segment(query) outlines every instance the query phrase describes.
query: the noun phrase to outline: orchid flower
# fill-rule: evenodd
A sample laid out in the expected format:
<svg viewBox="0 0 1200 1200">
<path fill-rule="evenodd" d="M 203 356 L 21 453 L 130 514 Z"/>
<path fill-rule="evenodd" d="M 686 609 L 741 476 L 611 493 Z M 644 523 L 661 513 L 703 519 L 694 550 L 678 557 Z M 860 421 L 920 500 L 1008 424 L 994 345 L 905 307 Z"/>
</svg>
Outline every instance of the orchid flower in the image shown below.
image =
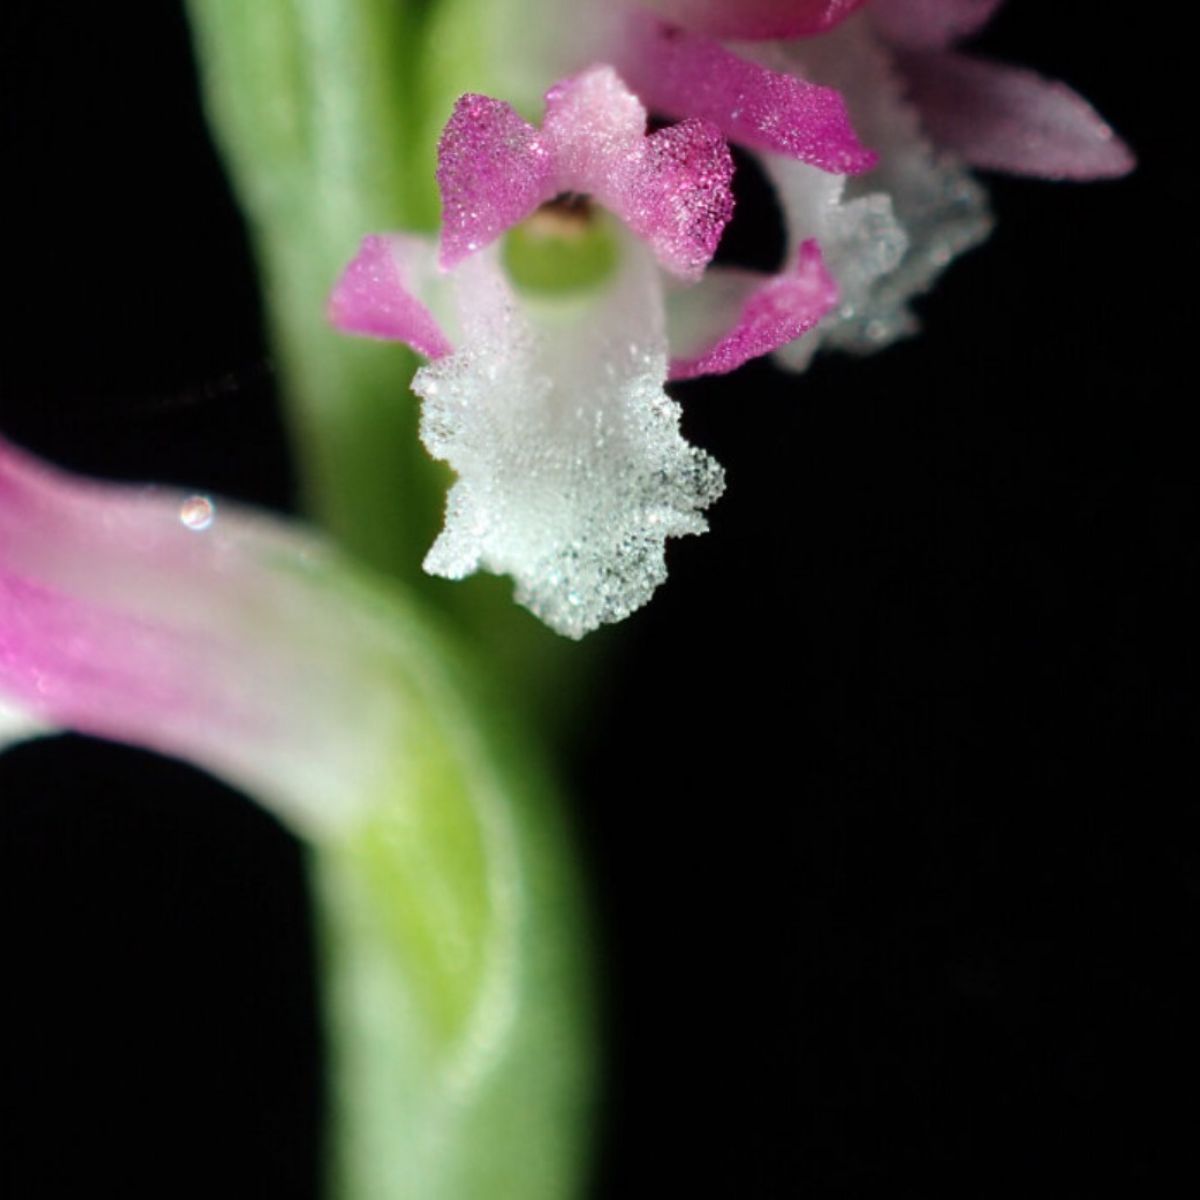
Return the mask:
<svg viewBox="0 0 1200 1200">
<path fill-rule="evenodd" d="M 645 107 L 609 66 L 597 66 L 552 86 L 540 130 L 526 123 L 507 103 L 476 94 L 460 98 L 440 140 L 438 174 L 444 215 L 440 243 L 408 235 L 369 235 L 332 293 L 330 319 L 343 331 L 403 342 L 430 360 L 412 383 L 423 404 L 422 437 L 431 454 L 448 462 L 460 475 L 448 499 L 445 528 L 424 562 L 429 572 L 458 579 L 481 568 L 514 576 L 517 600 L 561 633 L 575 638 L 638 609 L 665 577 L 664 540 L 705 530 L 703 510 L 722 493 L 721 468 L 679 435 L 679 405 L 662 390 L 667 378 L 724 372 L 795 339 L 829 311 L 837 295 L 814 242 L 799 245 L 792 268 L 776 278 L 699 279 L 732 212 L 730 151 L 711 122 L 692 117 L 647 135 Z M 853 147 L 853 138 L 832 103 L 834 136 Z"/>
<path fill-rule="evenodd" d="M 405 365 L 399 348 L 353 344 L 323 328 L 322 298 L 337 331 L 405 345 L 426 360 L 413 379 L 424 447 L 456 471 L 441 532 L 423 561 L 428 573 L 457 579 L 480 570 L 513 576 L 517 601 L 572 639 L 638 609 L 665 578 L 665 540 L 699 532 L 723 487 L 722 468 L 680 434 L 681 407 L 666 384 L 729 371 L 762 354 L 801 368 L 819 344 L 873 350 L 913 328 L 908 302 L 990 226 L 974 165 L 1071 179 L 1118 175 L 1133 161 L 1112 132 L 1073 92 L 954 51 L 996 7 L 994 0 L 652 0 L 564 7 L 541 0 L 448 0 L 434 9 L 373 0 L 191 0 L 213 112 L 270 279 L 267 288 L 312 509 L 346 544 L 200 496 L 75 481 L 0 441 L 0 745 L 67 728 L 177 756 L 244 788 L 310 844 L 329 947 L 328 985 L 340 1106 L 336 1172 L 347 1196 L 562 1198 L 575 1186 L 588 1110 L 590 1030 L 573 873 L 530 748 L 499 724 L 483 671 L 406 590 L 354 561 L 384 538 L 403 548 L 383 558 L 403 580 L 413 513 L 382 498 L 418 496 L 423 480 L 389 415 Z M 777 189 L 788 239 L 785 263 L 770 275 L 711 264 L 735 201 L 731 142 L 757 158 Z M 436 180 L 443 218 L 439 237 L 428 232 L 423 194 Z M 422 136 L 449 113 L 433 160 Z"/>
</svg>

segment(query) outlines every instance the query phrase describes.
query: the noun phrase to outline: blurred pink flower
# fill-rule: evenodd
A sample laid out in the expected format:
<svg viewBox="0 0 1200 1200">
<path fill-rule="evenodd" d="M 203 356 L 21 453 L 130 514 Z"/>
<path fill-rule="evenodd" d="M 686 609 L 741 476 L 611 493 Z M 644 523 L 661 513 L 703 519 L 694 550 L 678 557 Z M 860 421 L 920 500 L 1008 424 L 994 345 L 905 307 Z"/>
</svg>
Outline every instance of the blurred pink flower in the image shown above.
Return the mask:
<svg viewBox="0 0 1200 1200">
<path fill-rule="evenodd" d="M 956 153 L 973 166 L 1051 179 L 1091 180 L 1121 176 L 1135 166 L 1133 154 L 1088 102 L 1062 82 L 1047 80 L 1032 71 L 957 52 L 952 46 L 978 31 L 1000 5 L 1001 0 L 872 0 L 871 14 L 881 35 L 895 48 L 909 97 L 918 108 L 926 130 L 938 145 Z"/>
</svg>

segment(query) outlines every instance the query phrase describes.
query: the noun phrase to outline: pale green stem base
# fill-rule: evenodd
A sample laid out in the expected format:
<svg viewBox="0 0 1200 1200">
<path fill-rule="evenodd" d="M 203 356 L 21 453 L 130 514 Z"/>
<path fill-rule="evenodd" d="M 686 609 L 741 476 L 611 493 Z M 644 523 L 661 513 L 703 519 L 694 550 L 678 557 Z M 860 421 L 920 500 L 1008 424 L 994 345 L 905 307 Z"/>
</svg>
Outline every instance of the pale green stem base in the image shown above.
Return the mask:
<svg viewBox="0 0 1200 1200">
<path fill-rule="evenodd" d="M 426 983 L 414 977 L 412 947 L 402 935 L 410 862 L 390 862 L 364 846 L 313 849 L 311 865 L 320 922 L 321 962 L 329 1056 L 331 1122 L 328 1140 L 328 1200 L 565 1200 L 585 1194 L 591 1147 L 594 1048 L 581 946 L 564 936 L 579 937 L 578 900 L 568 882 L 525 861 L 519 832 L 510 849 L 514 855 L 487 916 L 508 927 L 490 939 L 483 986 L 460 1015 L 429 1008 Z M 538 856 L 544 867 L 556 854 Z"/>
</svg>

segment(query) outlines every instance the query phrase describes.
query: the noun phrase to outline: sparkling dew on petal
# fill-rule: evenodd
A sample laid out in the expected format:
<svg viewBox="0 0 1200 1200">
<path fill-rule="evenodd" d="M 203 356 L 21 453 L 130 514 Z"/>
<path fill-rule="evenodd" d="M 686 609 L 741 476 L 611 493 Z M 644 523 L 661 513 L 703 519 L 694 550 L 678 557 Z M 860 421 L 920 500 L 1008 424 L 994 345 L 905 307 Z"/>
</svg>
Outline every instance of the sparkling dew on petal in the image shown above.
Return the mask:
<svg viewBox="0 0 1200 1200">
<path fill-rule="evenodd" d="M 330 297 L 327 313 L 333 326 L 343 332 L 386 340 L 401 341 L 430 359 L 452 352 L 451 343 L 420 295 L 428 292 L 434 269 L 433 246 L 423 238 L 404 235 L 369 235 L 363 239 L 358 253 L 342 273 Z"/>
<path fill-rule="evenodd" d="M 716 127 L 705 121 L 689 119 L 660 130 L 646 139 L 641 164 L 622 201 L 631 230 L 647 239 L 662 263 L 682 278 L 697 279 L 711 259 L 735 207 L 731 185 L 734 166 L 728 147 Z"/>
<path fill-rule="evenodd" d="M 646 110 L 611 67 L 596 67 L 563 81 L 548 92 L 543 134 L 556 167 L 555 188 L 558 193 L 574 192 L 591 195 L 620 217 L 632 231 L 648 243 L 663 266 L 684 278 L 697 278 L 714 253 L 724 227 L 732 215 L 732 157 L 717 128 L 704 121 L 689 119 L 646 136 Z"/>
<path fill-rule="evenodd" d="M 437 175 L 442 204 L 441 265 L 448 268 L 488 244 L 508 228 L 532 214 L 540 204 L 554 195 L 552 162 L 538 131 L 522 119 L 508 103 L 478 94 L 466 94 L 459 99 L 439 141 Z"/>
<path fill-rule="evenodd" d="M 742 278 L 732 281 L 734 289 L 723 288 L 729 300 L 736 304 L 736 315 L 720 333 L 672 360 L 671 379 L 681 380 L 707 374 L 726 374 L 753 358 L 766 355 L 792 342 L 814 327 L 838 302 L 838 287 L 823 261 L 817 242 L 810 239 L 801 245 L 794 266 L 776 276 L 757 276 L 749 272 L 730 272 Z M 710 279 L 720 288 L 724 283 L 721 269 L 716 267 L 699 287 L 703 289 Z M 708 298 L 696 295 L 695 302 L 704 303 Z M 685 293 L 681 298 L 685 303 L 693 298 Z"/>
</svg>

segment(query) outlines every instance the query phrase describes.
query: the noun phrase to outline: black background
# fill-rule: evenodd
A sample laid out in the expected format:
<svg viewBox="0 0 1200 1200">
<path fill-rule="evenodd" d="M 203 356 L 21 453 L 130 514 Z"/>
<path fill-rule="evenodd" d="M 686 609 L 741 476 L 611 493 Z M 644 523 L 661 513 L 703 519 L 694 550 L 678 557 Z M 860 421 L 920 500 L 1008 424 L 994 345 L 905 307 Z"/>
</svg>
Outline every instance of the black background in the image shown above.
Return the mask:
<svg viewBox="0 0 1200 1200">
<path fill-rule="evenodd" d="M 1191 430 L 1196 204 L 1177 31 L 1149 21 L 1100 25 L 1093 5 L 1012 0 L 981 46 L 1064 78 L 1089 96 L 1138 149 L 1143 166 L 1132 180 L 1083 188 L 991 179 L 999 231 L 923 301 L 924 336 L 867 361 L 825 357 L 800 381 L 755 364 L 729 379 L 681 386 L 688 433 L 727 466 L 729 486 L 706 536 L 673 547 L 670 583 L 612 646 L 613 671 L 571 770 L 584 857 L 598 905 L 611 1067 L 596 1197 L 679 1195 L 847 1197 L 1092 1195 L 1103 1185 L 1154 1196 L 1174 1166 L 1194 1180 L 1198 900 L 1197 471 Z M 82 1196 L 111 1184 L 121 1196 L 314 1197 L 321 1087 L 308 914 L 299 848 L 265 814 L 197 772 L 129 750 L 69 738 L 23 746 L 0 760 L 6 1037 L 3 1086 L 21 1196 Z M 286 509 L 294 494 L 243 231 L 203 128 L 180 6 L 43 2 L 3 6 L 6 330 L 0 422 L 6 436 L 74 469 L 116 478 L 165 480 Z"/>
</svg>

